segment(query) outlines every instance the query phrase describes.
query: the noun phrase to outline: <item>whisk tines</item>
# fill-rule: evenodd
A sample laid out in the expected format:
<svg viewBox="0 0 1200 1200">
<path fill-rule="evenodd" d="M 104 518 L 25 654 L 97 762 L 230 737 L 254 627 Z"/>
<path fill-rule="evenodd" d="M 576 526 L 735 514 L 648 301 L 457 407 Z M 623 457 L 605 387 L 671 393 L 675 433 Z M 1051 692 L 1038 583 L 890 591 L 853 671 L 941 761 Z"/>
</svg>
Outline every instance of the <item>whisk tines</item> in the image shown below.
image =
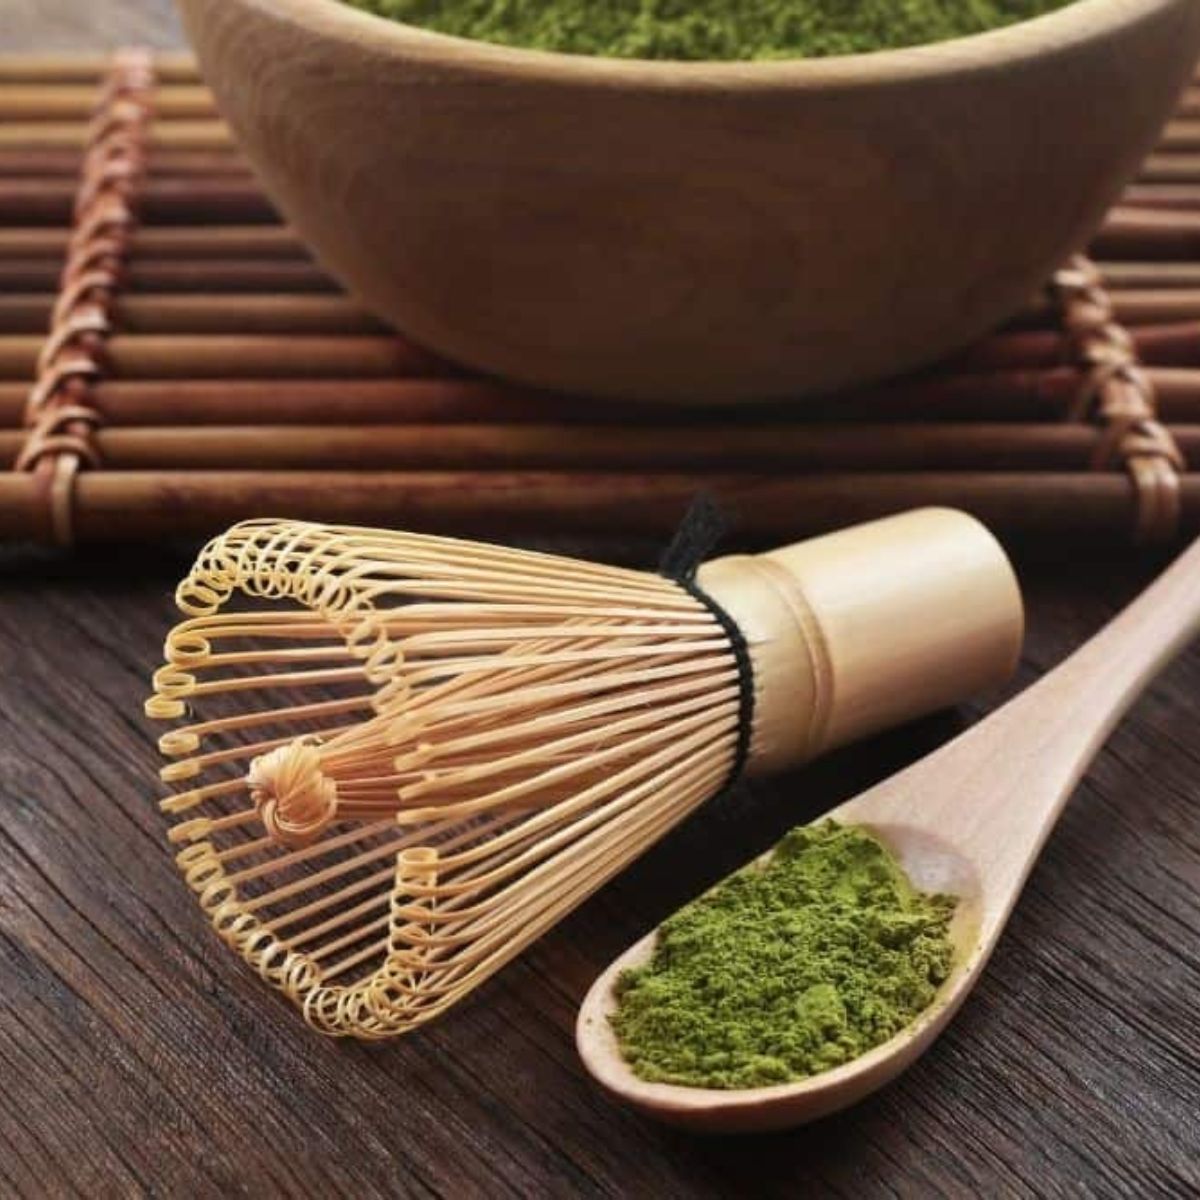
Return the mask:
<svg viewBox="0 0 1200 1200">
<path fill-rule="evenodd" d="M 173 793 L 162 800 L 180 868 L 218 934 L 325 1034 L 379 1038 L 408 1031 L 451 1006 L 719 789 L 738 771 L 781 769 L 869 731 L 918 715 L 1004 678 L 1014 663 L 1021 629 L 1019 597 L 1002 551 L 976 521 L 946 510 L 925 510 L 756 556 L 729 556 L 677 572 L 679 579 L 539 553 L 416 534 L 282 521 L 247 521 L 208 543 L 176 594 L 184 619 L 169 635 L 147 712 L 172 723 L 159 740 Z"/>
<path fill-rule="evenodd" d="M 186 619 L 169 635 L 148 712 L 180 722 L 161 738 L 167 781 L 188 785 L 165 800 L 184 875 L 219 934 L 325 1033 L 378 1037 L 400 1033 L 439 1013 L 508 959 L 721 785 L 730 772 L 737 736 L 739 674 L 725 635 L 709 607 L 668 578 L 546 555 L 420 535 L 264 521 L 239 525 L 207 546 L 176 595 Z"/>
</svg>

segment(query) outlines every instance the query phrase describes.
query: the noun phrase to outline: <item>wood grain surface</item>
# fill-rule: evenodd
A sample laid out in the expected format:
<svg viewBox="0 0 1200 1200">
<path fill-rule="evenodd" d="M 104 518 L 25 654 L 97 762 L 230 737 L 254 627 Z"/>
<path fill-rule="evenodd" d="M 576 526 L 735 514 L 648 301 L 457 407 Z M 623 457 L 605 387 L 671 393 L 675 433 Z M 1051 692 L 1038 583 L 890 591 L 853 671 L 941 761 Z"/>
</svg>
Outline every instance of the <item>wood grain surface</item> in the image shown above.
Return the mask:
<svg viewBox="0 0 1200 1200">
<path fill-rule="evenodd" d="M 447 1019 L 404 1041 L 372 1047 L 321 1041 L 214 940 L 170 860 L 156 806 L 158 756 L 140 706 L 173 611 L 169 593 L 195 548 L 61 557 L 49 552 L 0 550 L 0 1196 L 545 1196 L 1144 1197 L 1200 1194 L 1200 647 L 1187 654 L 1148 693 L 1102 754 L 1050 843 L 986 977 L 942 1042 L 909 1075 L 860 1107 L 806 1130 L 752 1140 L 703 1140 L 652 1125 L 608 1103 L 584 1076 L 573 1047 L 574 1010 L 602 965 L 681 902 L 773 842 L 789 825 L 813 816 L 919 756 L 998 699 L 888 735 L 783 779 L 742 788 L 702 812 Z M 1029 682 L 1091 632 L 1149 579 L 1158 563 L 1126 557 L 1020 563 L 1030 602 L 1030 635 L 1018 682 Z M 111 44 L 116 30 L 169 44 L 172 28 L 165 3 L 0 3 L 0 48 Z M 553 548 L 649 563 L 653 548 L 617 529 L 613 543 L 556 543 Z"/>
<path fill-rule="evenodd" d="M 404 1041 L 372 1047 L 322 1041 L 214 939 L 170 861 L 155 804 L 157 755 L 140 707 L 172 610 L 169 594 L 185 556 L 127 553 L 74 559 L 9 552 L 0 577 L 0 1066 L 0 1194 L 30 1195 L 384 1194 L 465 1196 L 770 1195 L 1182 1196 L 1200 1189 L 1200 1017 L 1197 1012 L 1200 924 L 1199 747 L 1195 732 L 1200 650 L 1171 668 L 1117 734 L 1067 812 L 981 986 L 940 1044 L 906 1078 L 858 1108 L 807 1130 L 750 1141 L 703 1141 L 650 1124 L 608 1103 L 583 1075 L 571 1040 L 576 1004 L 606 962 L 680 903 L 768 845 L 793 823 L 813 816 L 941 742 L 968 713 L 923 723 L 713 804 L 443 1021 Z M 1021 679 L 1032 679 L 1098 625 L 1150 575 L 1149 564 L 1026 565 L 1032 627 Z"/>
</svg>

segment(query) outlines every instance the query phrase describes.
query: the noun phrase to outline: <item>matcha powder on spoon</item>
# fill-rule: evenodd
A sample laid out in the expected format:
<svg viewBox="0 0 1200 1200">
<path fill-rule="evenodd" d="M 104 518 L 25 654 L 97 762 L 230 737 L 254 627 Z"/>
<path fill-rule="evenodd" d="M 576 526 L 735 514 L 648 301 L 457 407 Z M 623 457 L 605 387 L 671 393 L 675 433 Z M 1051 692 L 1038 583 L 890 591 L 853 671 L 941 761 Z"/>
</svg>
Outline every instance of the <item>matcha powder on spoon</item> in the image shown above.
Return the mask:
<svg viewBox="0 0 1200 1200">
<path fill-rule="evenodd" d="M 832 56 L 936 42 L 1018 22 L 1064 6 L 1069 0 L 349 0 L 354 6 L 385 17 L 448 34 L 512 46 L 612 57 L 678 60 L 738 60 Z"/>
<path fill-rule="evenodd" d="M 846 1063 L 891 1038 L 927 1009 L 952 968 L 953 946 L 948 932 L 955 905 L 953 897 L 917 892 L 885 847 L 866 830 L 827 822 L 794 830 L 781 841 L 764 867 L 746 867 L 672 916 L 661 927 L 651 961 L 620 978 L 612 1023 L 622 1051 L 634 1072 L 647 1081 L 726 1089 L 774 1085 L 798 1080 Z"/>
</svg>

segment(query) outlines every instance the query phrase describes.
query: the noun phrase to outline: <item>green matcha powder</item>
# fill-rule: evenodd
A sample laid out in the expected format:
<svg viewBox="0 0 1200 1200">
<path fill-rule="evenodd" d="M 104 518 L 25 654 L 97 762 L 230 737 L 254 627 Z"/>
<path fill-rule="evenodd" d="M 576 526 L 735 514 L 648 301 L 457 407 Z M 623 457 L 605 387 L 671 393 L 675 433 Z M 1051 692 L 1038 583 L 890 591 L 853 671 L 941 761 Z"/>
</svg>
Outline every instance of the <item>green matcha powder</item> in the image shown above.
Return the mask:
<svg viewBox="0 0 1200 1200">
<path fill-rule="evenodd" d="M 612 1023 L 622 1050 L 635 1073 L 645 1080 L 715 1088 L 738 1088 L 777 1084 L 801 1079 L 852 1060 L 898 1033 L 928 1007 L 952 968 L 953 948 L 948 932 L 955 904 L 953 897 L 918 892 L 880 841 L 862 829 L 827 822 L 794 830 L 779 844 L 765 867 L 746 867 L 671 917 L 662 925 L 651 962 L 622 976 Z"/>
<path fill-rule="evenodd" d="M 690 60 L 732 60 L 813 57 L 855 53 L 935 42 L 1018 22 L 1064 6 L 1070 0 L 348 0 L 357 7 L 393 19 L 454 35 L 513 46 L 627 58 Z"/>
</svg>

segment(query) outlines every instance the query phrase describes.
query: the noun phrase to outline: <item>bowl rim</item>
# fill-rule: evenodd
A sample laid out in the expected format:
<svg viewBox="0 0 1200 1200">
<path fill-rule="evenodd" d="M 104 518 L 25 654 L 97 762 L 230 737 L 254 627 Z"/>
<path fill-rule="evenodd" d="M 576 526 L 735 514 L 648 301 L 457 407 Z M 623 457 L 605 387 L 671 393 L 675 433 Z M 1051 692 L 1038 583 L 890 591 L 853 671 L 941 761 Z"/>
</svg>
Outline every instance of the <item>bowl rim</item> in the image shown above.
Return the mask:
<svg viewBox="0 0 1200 1200">
<path fill-rule="evenodd" d="M 1189 0 L 1071 0 L 1051 12 L 1006 26 L 935 43 L 838 56 L 742 61 L 711 60 L 689 61 L 619 58 L 515 47 L 441 33 L 366 12 L 340 0 L 239 0 L 243 7 L 258 10 L 265 18 L 284 21 L 315 35 L 345 43 L 375 56 L 545 83 L 614 85 L 628 88 L 679 91 L 728 89 L 763 90 L 875 85 L 1008 67 L 1116 34 Z"/>
</svg>

